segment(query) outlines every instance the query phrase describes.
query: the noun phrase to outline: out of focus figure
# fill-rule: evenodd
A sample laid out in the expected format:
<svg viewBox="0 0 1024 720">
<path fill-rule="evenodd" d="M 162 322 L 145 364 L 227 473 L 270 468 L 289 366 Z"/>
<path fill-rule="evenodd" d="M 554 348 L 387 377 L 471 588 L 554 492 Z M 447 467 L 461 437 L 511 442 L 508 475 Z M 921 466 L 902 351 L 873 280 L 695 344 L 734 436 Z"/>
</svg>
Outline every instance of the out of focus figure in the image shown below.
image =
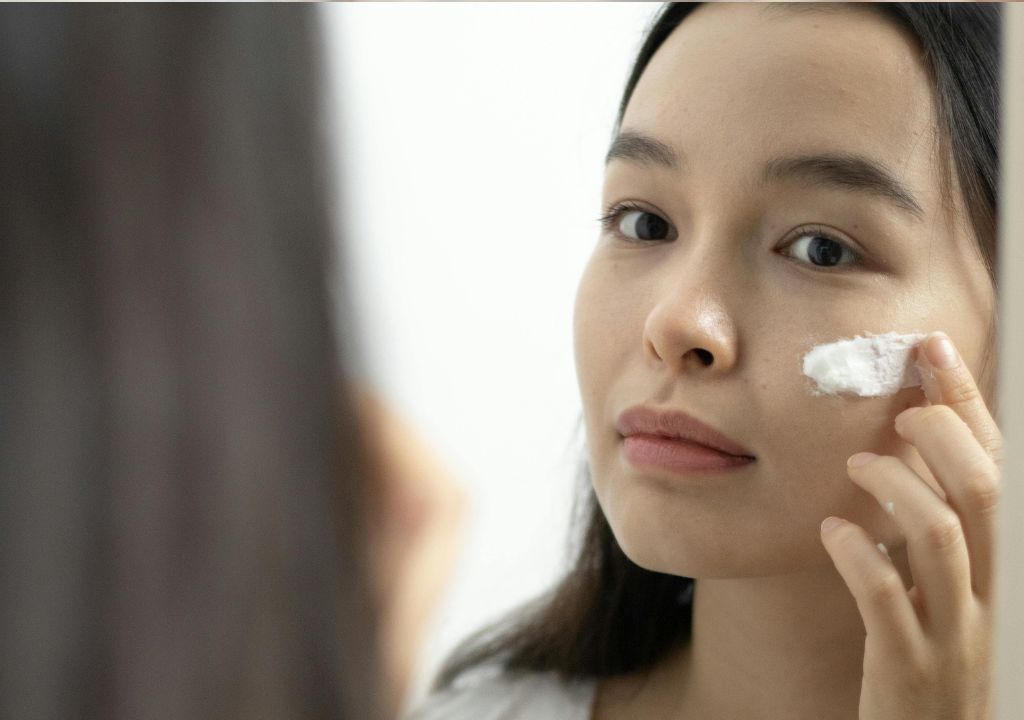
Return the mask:
<svg viewBox="0 0 1024 720">
<path fill-rule="evenodd" d="M 372 392 L 358 386 L 359 355 L 345 313 L 335 314 L 329 283 L 342 282 L 340 306 L 346 308 L 343 258 L 335 257 L 330 156 L 321 113 L 322 68 L 315 6 L 229 5 L 8 5 L 0 8 L 0 644 L 0 717 L 21 719 L 390 718 L 397 712 L 423 621 L 440 589 L 459 518 L 460 495 L 442 467 Z"/>
</svg>

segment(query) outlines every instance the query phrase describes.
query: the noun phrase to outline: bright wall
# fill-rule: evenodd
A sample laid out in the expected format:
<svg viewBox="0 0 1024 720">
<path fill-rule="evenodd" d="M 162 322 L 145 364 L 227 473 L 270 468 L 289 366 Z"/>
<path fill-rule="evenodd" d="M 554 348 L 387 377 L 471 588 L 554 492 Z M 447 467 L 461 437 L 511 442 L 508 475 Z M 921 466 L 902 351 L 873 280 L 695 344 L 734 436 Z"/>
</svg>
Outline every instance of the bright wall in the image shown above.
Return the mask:
<svg viewBox="0 0 1024 720">
<path fill-rule="evenodd" d="M 333 120 L 340 132 L 344 227 L 368 375 L 399 410 L 420 427 L 465 483 L 471 504 L 464 543 L 449 590 L 430 626 L 412 696 L 418 699 L 446 651 L 480 624 L 548 587 L 562 567 L 581 436 L 576 432 L 581 413 L 572 354 L 572 307 L 577 281 L 598 234 L 603 163 L 619 99 L 645 27 L 660 3 L 346 3 L 323 6 L 335 104 Z"/>
</svg>

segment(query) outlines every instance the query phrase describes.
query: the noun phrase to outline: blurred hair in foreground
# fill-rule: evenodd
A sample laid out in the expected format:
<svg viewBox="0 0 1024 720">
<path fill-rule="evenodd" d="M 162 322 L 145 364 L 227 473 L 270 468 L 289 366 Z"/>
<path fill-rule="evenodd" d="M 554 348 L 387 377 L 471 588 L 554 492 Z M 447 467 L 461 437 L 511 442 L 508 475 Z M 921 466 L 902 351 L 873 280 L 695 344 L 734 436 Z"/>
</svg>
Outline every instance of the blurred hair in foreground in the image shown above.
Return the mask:
<svg viewBox="0 0 1024 720">
<path fill-rule="evenodd" d="M 322 78 L 315 6 L 229 5 L 8 5 L 0 8 L 0 451 L 0 716 L 7 718 L 175 718 L 380 718 L 375 646 L 376 610 L 360 548 L 373 501 L 351 396 L 340 380 L 351 358 L 338 347 L 327 282 L 331 274 L 330 176 L 320 111 Z"/>
</svg>

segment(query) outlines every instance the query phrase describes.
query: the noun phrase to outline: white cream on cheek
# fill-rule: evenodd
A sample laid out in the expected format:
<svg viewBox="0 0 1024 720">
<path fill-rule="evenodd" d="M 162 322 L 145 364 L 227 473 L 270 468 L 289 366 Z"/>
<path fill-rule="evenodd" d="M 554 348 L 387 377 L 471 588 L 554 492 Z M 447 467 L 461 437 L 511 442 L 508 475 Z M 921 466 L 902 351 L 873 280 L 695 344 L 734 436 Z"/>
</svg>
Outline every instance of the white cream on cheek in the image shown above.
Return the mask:
<svg viewBox="0 0 1024 720">
<path fill-rule="evenodd" d="M 803 373 L 817 383 L 812 395 L 835 395 L 841 393 L 852 393 L 867 398 L 894 394 L 904 388 L 922 385 L 920 373 L 910 358 L 912 349 L 926 337 L 926 333 L 903 334 L 890 332 L 885 334 L 860 336 L 815 346 L 803 356 Z"/>
</svg>

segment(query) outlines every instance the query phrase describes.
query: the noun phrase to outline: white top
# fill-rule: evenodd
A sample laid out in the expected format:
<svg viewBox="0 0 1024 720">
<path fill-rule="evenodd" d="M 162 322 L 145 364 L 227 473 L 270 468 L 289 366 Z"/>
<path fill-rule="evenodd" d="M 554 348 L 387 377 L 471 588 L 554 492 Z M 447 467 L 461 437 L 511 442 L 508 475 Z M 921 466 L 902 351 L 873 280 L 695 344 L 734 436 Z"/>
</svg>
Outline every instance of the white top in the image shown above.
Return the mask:
<svg viewBox="0 0 1024 720">
<path fill-rule="evenodd" d="M 468 673 L 453 686 L 427 696 L 424 700 L 403 716 L 400 720 L 590 720 L 596 687 L 595 680 L 582 680 L 566 683 L 550 672 L 501 673 L 476 671 Z"/>
</svg>

